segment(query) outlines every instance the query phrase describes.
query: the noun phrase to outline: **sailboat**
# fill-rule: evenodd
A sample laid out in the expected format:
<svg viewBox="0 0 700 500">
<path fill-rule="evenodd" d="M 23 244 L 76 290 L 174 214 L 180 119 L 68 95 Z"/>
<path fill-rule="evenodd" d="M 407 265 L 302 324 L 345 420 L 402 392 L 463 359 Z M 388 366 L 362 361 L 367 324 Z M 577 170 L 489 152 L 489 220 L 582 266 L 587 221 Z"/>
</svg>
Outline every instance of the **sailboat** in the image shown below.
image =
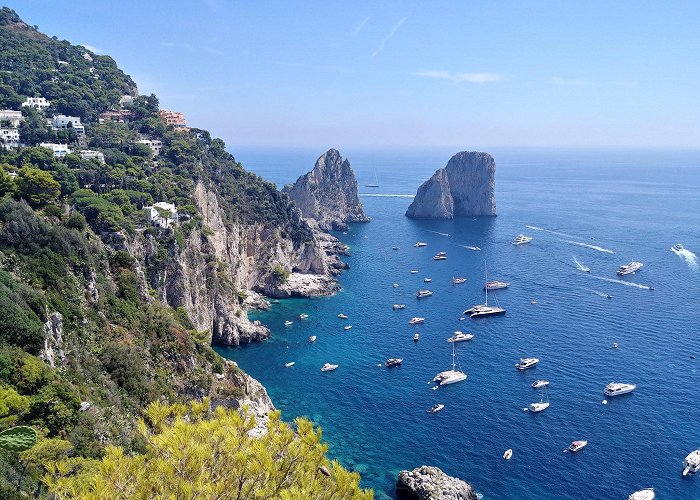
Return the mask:
<svg viewBox="0 0 700 500">
<path fill-rule="evenodd" d="M 374 176 L 374 183 L 371 183 L 365 184 L 365 187 L 378 188 L 379 186 L 377 176 L 375 171 Z"/>
<path fill-rule="evenodd" d="M 451 384 L 462 381 L 467 379 L 467 374 L 461 371 L 461 367 L 457 370 L 456 356 L 455 351 L 455 343 L 452 344 L 453 349 L 452 356 L 452 369 L 438 373 L 433 380 L 435 382 L 440 386 Z"/>
<path fill-rule="evenodd" d="M 543 391 L 543 394 L 539 403 L 531 403 L 529 406 L 529 410 L 536 413 L 543 411 L 549 407 L 550 405 L 548 398 L 547 392 L 545 387 Z M 546 401 L 544 400 L 546 395 Z"/>
<path fill-rule="evenodd" d="M 471 308 L 464 311 L 465 315 L 469 314 L 471 318 L 476 318 L 492 316 L 497 315 L 502 315 L 506 313 L 505 309 L 498 306 L 488 306 L 488 295 L 489 287 L 485 285 L 485 304 L 476 305 Z M 488 283 L 487 267 L 485 261 L 485 282 Z"/>
</svg>

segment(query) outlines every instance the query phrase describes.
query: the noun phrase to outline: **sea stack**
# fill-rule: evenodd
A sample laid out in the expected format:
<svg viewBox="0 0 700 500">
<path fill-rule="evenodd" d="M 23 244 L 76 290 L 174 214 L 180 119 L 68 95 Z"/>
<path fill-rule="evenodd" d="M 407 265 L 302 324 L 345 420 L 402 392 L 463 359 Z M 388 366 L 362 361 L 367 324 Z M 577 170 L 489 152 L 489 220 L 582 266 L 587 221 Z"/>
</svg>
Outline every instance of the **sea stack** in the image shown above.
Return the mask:
<svg viewBox="0 0 700 500">
<path fill-rule="evenodd" d="M 363 207 L 359 199 L 357 183 L 352 167 L 347 159 L 343 159 L 337 149 L 329 149 L 326 153 L 319 157 L 312 171 L 298 178 L 294 185 L 285 185 L 283 192 L 287 193 L 301 212 L 303 217 L 315 220 L 318 224 L 319 228 L 325 231 L 334 230 L 347 230 L 347 223 L 362 222 L 369 222 L 369 218 L 365 215 Z"/>
<path fill-rule="evenodd" d="M 407 210 L 405 215 L 410 218 L 425 219 L 452 219 L 456 217 L 479 216 L 496 216 L 496 204 L 494 192 L 495 186 L 495 162 L 492 156 L 483 152 L 459 152 L 450 159 L 445 168 L 437 170 L 433 176 L 420 186 L 413 201 Z"/>
</svg>

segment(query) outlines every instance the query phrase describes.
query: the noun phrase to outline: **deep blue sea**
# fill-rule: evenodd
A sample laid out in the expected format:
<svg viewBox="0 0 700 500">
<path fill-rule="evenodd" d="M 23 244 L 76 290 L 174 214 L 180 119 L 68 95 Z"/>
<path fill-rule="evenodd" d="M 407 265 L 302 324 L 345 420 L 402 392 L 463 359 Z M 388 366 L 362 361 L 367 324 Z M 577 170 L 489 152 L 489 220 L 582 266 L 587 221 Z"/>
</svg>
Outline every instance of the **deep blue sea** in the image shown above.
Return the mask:
<svg viewBox="0 0 700 500">
<path fill-rule="evenodd" d="M 700 498 L 700 478 L 681 479 L 682 459 L 700 444 L 700 272 L 693 253 L 678 255 L 670 250 L 676 242 L 700 254 L 700 151 L 626 150 L 494 150 L 498 217 L 416 222 L 403 215 L 417 187 L 448 160 L 456 150 L 340 150 L 355 168 L 366 212 L 373 220 L 335 235 L 351 247 L 350 269 L 341 276 L 342 291 L 332 298 L 280 300 L 269 312 L 250 314 L 271 328 L 273 337 L 266 343 L 217 350 L 262 382 L 287 421 L 303 414 L 322 427 L 330 455 L 362 475 L 362 485 L 373 488 L 379 498 L 392 496 L 397 472 L 427 463 L 473 483 L 485 499 L 624 499 L 637 488 L 655 487 L 659 499 Z M 240 150 L 233 153 L 247 168 L 282 186 L 311 169 L 322 150 Z M 498 303 L 508 311 L 503 317 L 459 321 L 463 309 L 482 302 L 485 261 L 491 278 L 512 282 L 510 288 L 496 292 Z M 475 334 L 474 340 L 457 344 L 457 356 L 469 380 L 433 391 L 431 379 L 451 364 L 451 344 L 445 341 L 456 329 Z M 537 415 L 522 410 L 541 396 L 529 386 L 537 378 L 548 378 L 550 408 Z M 605 385 L 613 380 L 637 384 L 637 391 L 601 405 Z M 618 280 L 615 270 L 632 259 L 644 262 L 643 270 Z M 540 357 L 538 367 L 520 373 L 513 367 L 520 357 Z M 576 455 L 561 452 L 574 439 L 587 439 L 589 446 Z M 391 356 L 404 358 L 403 366 L 392 369 L 377 366 Z M 518 247 L 510 243 L 519 232 L 534 238 L 530 244 Z M 434 291 L 433 297 L 417 300 L 414 292 L 425 287 Z M 341 365 L 335 372 L 319 372 L 325 361 Z M 409 326 L 411 316 L 426 317 L 424 326 Z M 446 408 L 432 415 L 425 411 L 439 401 Z M 469 278 L 464 285 L 451 285 L 453 275 Z M 431 260 L 438 251 L 448 252 L 446 261 Z M 574 259 L 591 268 L 590 274 L 577 269 Z M 514 449 L 510 462 L 501 457 L 507 448 Z M 405 310 L 392 311 L 393 303 L 406 303 Z M 412 247 L 418 240 L 429 243 L 424 249 Z M 316 344 L 307 343 L 308 335 L 318 335 Z M 366 188 L 376 177 L 380 188 Z M 420 332 L 420 342 L 413 343 L 413 332 Z M 350 316 L 346 322 L 336 317 L 341 312 Z"/>
</svg>

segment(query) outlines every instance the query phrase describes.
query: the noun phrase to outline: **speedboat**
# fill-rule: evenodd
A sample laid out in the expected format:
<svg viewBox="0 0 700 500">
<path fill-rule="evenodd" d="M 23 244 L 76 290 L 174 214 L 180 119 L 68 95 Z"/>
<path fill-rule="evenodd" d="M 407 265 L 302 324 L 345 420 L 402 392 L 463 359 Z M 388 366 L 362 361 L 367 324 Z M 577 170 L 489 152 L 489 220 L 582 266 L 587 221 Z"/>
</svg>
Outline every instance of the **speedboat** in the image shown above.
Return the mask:
<svg viewBox="0 0 700 500">
<path fill-rule="evenodd" d="M 295 365 L 295 362 L 289 362 L 285 364 L 285 367 L 291 367 Z"/>
<path fill-rule="evenodd" d="M 348 316 L 344 314 L 340 313 L 342 314 L 338 314 L 337 317 L 341 319 L 348 319 Z"/>
<path fill-rule="evenodd" d="M 309 317 L 308 314 L 303 313 L 299 315 L 299 318 L 303 320 L 307 319 Z"/>
<path fill-rule="evenodd" d="M 339 365 L 335 364 L 326 363 L 322 366 L 321 371 L 323 372 L 332 371 L 338 368 Z"/>
<path fill-rule="evenodd" d="M 576 440 L 571 443 L 569 447 L 569 451 L 574 452 L 574 453 L 582 449 L 586 446 L 588 442 L 585 440 Z"/>
<path fill-rule="evenodd" d="M 311 343 L 314 343 L 316 341 L 317 337 L 318 336 L 313 335 L 308 337 L 308 341 Z"/>
<path fill-rule="evenodd" d="M 417 272 L 419 271 L 414 269 L 409 272 L 412 274 L 414 274 L 419 273 Z"/>
<path fill-rule="evenodd" d="M 511 459 L 513 453 L 512 449 L 509 449 L 504 452 L 503 457 L 506 460 L 510 460 L 510 457 Z"/>
<path fill-rule="evenodd" d="M 452 284 L 461 284 L 466 282 L 467 280 L 466 278 L 460 277 L 453 277 L 452 280 Z"/>
<path fill-rule="evenodd" d="M 448 342 L 455 342 L 466 341 L 470 340 L 474 338 L 474 335 L 469 333 L 466 334 L 460 331 L 455 331 L 453 336 L 447 339 Z"/>
<path fill-rule="evenodd" d="M 541 380 L 537 380 L 531 384 L 531 387 L 536 389 L 547 386 L 551 383 L 547 380 L 539 379 Z"/>
<path fill-rule="evenodd" d="M 394 246 L 393 245 L 392 250 L 399 250 L 399 247 L 398 246 Z"/>
<path fill-rule="evenodd" d="M 455 343 L 452 344 L 453 349 L 452 356 L 452 369 L 444 371 L 439 373 L 434 377 L 433 381 L 438 383 L 439 386 L 447 385 L 466 380 L 468 375 L 462 371 L 457 369 L 455 353 Z"/>
<path fill-rule="evenodd" d="M 528 243 L 532 241 L 532 237 L 529 237 L 522 234 L 518 234 L 515 238 L 512 243 L 514 245 L 522 245 Z"/>
<path fill-rule="evenodd" d="M 428 297 L 434 294 L 433 293 L 433 292 L 429 290 L 423 289 L 416 292 L 416 297 L 419 298 Z"/>
<path fill-rule="evenodd" d="M 673 245 L 672 248 L 673 251 L 680 252 L 684 250 L 684 246 L 682 244 L 678 243 Z"/>
<path fill-rule="evenodd" d="M 628 264 L 622 265 L 617 271 L 617 275 L 622 276 L 634 273 L 643 267 L 643 263 L 637 261 L 633 261 Z"/>
<path fill-rule="evenodd" d="M 464 247 L 470 250 L 477 251 L 481 250 L 480 247 L 476 246 L 466 246 Z"/>
<path fill-rule="evenodd" d="M 636 385 L 632 384 L 620 383 L 614 382 L 607 385 L 604 390 L 604 394 L 609 397 L 617 396 L 629 393 L 635 390 Z"/>
<path fill-rule="evenodd" d="M 345 327 L 344 325 L 344 330 L 348 330 L 352 329 L 352 326 L 350 325 L 346 325 Z"/>
<path fill-rule="evenodd" d="M 394 288 L 398 288 L 399 286 L 399 284 L 395 283 L 393 283 L 392 287 Z"/>
<path fill-rule="evenodd" d="M 289 326 L 293 324 L 293 321 L 290 320 L 286 320 L 284 323 L 285 326 Z"/>
<path fill-rule="evenodd" d="M 424 323 L 425 319 L 425 318 L 418 317 L 414 317 L 409 320 L 409 324 L 413 325 L 420 324 Z"/>
<path fill-rule="evenodd" d="M 427 243 L 419 241 L 414 244 L 414 247 L 423 247 L 427 246 Z"/>
<path fill-rule="evenodd" d="M 446 253 L 442 252 L 439 253 L 433 257 L 433 260 L 446 260 L 447 258 L 447 257 Z"/>
<path fill-rule="evenodd" d="M 413 337 L 414 342 L 417 342 L 420 338 L 420 334 L 416 333 L 415 333 Z"/>
<path fill-rule="evenodd" d="M 655 496 L 655 492 L 653 488 L 647 488 L 645 489 L 639 490 L 631 494 L 628 498 L 628 500 L 654 500 Z"/>
<path fill-rule="evenodd" d="M 432 282 L 432 279 L 427 277 L 425 279 L 424 277 L 424 282 L 428 283 Z"/>
<path fill-rule="evenodd" d="M 534 367 L 538 362 L 539 364 L 539 359 L 537 358 L 521 358 L 519 363 L 515 364 L 515 367 L 519 370 L 523 370 L 528 369 Z"/>
<path fill-rule="evenodd" d="M 403 309 L 405 308 L 405 304 L 394 304 L 392 307 L 393 310 L 398 310 Z"/>
<path fill-rule="evenodd" d="M 531 412 L 535 412 L 535 413 L 543 411 L 549 407 L 551 403 L 547 402 L 540 402 L 538 403 L 532 403 L 529 405 L 529 409 Z"/>
<path fill-rule="evenodd" d="M 427 409 L 428 413 L 435 413 L 441 411 L 444 407 L 444 405 L 442 404 L 436 404 L 428 410 Z"/>
<path fill-rule="evenodd" d="M 403 359 L 401 358 L 390 358 L 385 362 L 385 366 L 388 367 L 393 367 L 398 366 L 402 363 Z"/>
<path fill-rule="evenodd" d="M 683 476 L 696 473 L 700 468 L 700 449 L 692 451 L 689 455 L 687 455 L 683 462 Z"/>
<path fill-rule="evenodd" d="M 490 291 L 507 288 L 510 284 L 511 283 L 500 281 L 490 281 L 485 284 L 484 289 Z"/>
</svg>

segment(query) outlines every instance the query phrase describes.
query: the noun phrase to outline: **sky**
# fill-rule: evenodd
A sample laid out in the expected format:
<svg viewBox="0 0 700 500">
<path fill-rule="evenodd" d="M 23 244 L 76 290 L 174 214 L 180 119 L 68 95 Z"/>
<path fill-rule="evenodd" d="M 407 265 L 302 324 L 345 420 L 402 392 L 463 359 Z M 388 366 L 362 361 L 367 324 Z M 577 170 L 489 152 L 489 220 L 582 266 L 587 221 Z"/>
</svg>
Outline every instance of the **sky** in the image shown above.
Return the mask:
<svg viewBox="0 0 700 500">
<path fill-rule="evenodd" d="M 428 2 L 390 1 L 263 1 L 192 0 L 188 1 L 25 0 L 9 3 L 29 25 L 37 25 L 42 32 L 109 55 L 137 82 L 141 93 L 156 93 L 163 108 L 185 112 L 189 126 L 207 129 L 231 146 L 298 147 L 362 146 L 553 147 L 700 147 L 700 1 L 607 1 L 452 1 Z"/>
</svg>

